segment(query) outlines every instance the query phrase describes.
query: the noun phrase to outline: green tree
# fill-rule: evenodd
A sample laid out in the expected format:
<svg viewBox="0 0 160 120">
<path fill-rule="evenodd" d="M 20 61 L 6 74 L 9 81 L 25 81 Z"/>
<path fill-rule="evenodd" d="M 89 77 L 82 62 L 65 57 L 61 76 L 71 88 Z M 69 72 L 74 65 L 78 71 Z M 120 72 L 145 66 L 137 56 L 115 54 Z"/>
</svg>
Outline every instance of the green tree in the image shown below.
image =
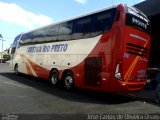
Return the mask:
<svg viewBox="0 0 160 120">
<path fill-rule="evenodd" d="M 3 57 L 4 61 L 6 61 L 10 60 L 11 56 L 7 54 L 4 54 Z"/>
</svg>

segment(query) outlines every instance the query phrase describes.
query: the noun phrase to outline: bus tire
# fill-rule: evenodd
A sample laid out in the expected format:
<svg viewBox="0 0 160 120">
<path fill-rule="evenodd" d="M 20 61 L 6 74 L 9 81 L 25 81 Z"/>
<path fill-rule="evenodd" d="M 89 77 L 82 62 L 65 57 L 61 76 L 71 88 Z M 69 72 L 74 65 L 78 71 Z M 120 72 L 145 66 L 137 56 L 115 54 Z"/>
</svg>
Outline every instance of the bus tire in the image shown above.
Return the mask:
<svg viewBox="0 0 160 120">
<path fill-rule="evenodd" d="M 58 71 L 56 70 L 52 70 L 50 74 L 50 79 L 49 77 L 50 81 L 50 82 L 53 87 L 57 87 L 59 82 L 58 75 Z"/>
<path fill-rule="evenodd" d="M 64 85 L 65 89 L 71 91 L 69 90 L 73 90 L 74 86 L 74 76 L 72 72 L 67 72 L 64 77 Z"/>
<path fill-rule="evenodd" d="M 19 73 L 18 68 L 18 64 L 16 64 L 14 68 L 14 71 L 17 76 Z"/>
</svg>

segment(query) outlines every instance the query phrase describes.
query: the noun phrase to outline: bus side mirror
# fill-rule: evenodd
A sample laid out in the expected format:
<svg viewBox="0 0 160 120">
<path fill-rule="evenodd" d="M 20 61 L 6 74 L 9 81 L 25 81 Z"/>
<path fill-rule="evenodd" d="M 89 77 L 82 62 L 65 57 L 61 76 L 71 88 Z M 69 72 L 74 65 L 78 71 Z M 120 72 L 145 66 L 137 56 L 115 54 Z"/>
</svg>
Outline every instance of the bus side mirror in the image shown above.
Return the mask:
<svg viewBox="0 0 160 120">
<path fill-rule="evenodd" d="M 13 48 L 9 48 L 7 52 L 9 53 L 7 54 L 14 54 L 15 53 L 15 49 L 16 49 L 14 46 Z"/>
<path fill-rule="evenodd" d="M 10 47 L 7 51 L 8 54 L 11 53 L 11 49 Z"/>
<path fill-rule="evenodd" d="M 14 54 L 16 49 L 14 46 L 11 50 L 11 54 Z"/>
<path fill-rule="evenodd" d="M 7 53 L 9 54 L 10 50 L 8 49 Z"/>
</svg>

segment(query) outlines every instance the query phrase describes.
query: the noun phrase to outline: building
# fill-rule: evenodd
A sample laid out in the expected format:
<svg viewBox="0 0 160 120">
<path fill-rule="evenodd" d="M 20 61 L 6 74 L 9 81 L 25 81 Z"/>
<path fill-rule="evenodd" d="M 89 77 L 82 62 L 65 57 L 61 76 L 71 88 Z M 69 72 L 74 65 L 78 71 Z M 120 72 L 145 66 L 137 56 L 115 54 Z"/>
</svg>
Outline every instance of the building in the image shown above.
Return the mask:
<svg viewBox="0 0 160 120">
<path fill-rule="evenodd" d="M 145 1 L 140 3 L 134 6 L 144 12 L 149 18 L 151 22 L 151 34 L 152 38 L 151 45 L 150 58 L 149 63 L 149 67 L 160 67 L 160 0 L 147 0 Z"/>
</svg>

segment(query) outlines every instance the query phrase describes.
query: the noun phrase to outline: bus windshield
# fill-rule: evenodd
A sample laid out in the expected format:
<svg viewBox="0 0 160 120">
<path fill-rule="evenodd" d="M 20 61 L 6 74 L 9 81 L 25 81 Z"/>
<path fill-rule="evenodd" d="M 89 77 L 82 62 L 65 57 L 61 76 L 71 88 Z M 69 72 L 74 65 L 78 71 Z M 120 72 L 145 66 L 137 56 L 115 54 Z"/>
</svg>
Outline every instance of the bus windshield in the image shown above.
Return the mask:
<svg viewBox="0 0 160 120">
<path fill-rule="evenodd" d="M 14 48 L 18 47 L 20 36 L 21 38 L 21 34 L 17 36 L 14 40 L 12 47 L 16 47 Z"/>
<path fill-rule="evenodd" d="M 127 7 L 126 18 L 126 25 L 134 27 L 139 29 L 147 33 L 150 33 L 150 24 L 148 18 L 140 11 L 133 7 Z"/>
</svg>

